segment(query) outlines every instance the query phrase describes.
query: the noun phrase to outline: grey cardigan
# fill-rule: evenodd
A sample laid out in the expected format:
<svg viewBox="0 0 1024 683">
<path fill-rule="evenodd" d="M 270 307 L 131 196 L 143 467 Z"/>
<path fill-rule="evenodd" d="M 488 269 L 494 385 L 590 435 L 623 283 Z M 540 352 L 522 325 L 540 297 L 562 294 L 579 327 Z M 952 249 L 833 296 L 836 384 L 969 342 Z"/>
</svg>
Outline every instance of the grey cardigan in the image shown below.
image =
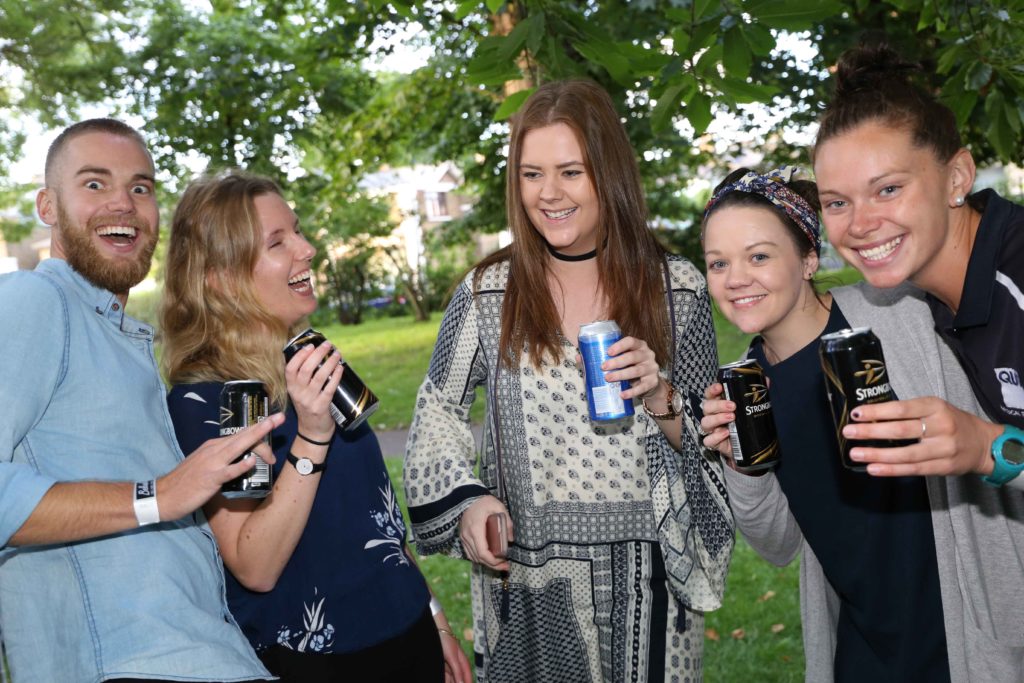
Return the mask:
<svg viewBox="0 0 1024 683">
<path fill-rule="evenodd" d="M 975 475 L 926 478 L 932 514 L 951 677 L 952 681 L 1004 683 L 1024 680 L 1024 495 L 1020 478 L 1002 489 L 988 487 Z M 908 287 L 880 291 L 862 283 L 832 291 L 846 319 L 855 327 L 870 326 L 883 342 L 887 366 L 893 385 L 901 399 L 938 395 L 960 409 L 983 416 L 967 379 L 954 355 L 934 332 L 932 317 L 920 294 Z M 807 683 L 832 682 L 839 601 L 788 508 L 788 503 L 774 475 L 747 476 L 726 468 L 726 482 L 738 529 L 764 559 L 780 566 L 790 563 L 801 551 L 800 591 Z"/>
</svg>

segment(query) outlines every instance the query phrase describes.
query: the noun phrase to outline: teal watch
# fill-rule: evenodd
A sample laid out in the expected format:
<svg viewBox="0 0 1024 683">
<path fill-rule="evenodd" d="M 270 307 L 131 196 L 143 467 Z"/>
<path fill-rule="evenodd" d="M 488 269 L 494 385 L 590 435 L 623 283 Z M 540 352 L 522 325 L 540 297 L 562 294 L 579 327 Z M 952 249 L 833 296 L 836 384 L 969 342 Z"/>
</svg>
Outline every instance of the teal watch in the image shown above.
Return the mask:
<svg viewBox="0 0 1024 683">
<path fill-rule="evenodd" d="M 1018 476 L 1024 469 L 1024 430 L 1008 425 L 1004 425 L 1004 432 L 992 442 L 991 450 L 994 461 L 994 468 L 992 473 L 981 478 L 985 483 L 995 486 L 1001 486 Z"/>
</svg>

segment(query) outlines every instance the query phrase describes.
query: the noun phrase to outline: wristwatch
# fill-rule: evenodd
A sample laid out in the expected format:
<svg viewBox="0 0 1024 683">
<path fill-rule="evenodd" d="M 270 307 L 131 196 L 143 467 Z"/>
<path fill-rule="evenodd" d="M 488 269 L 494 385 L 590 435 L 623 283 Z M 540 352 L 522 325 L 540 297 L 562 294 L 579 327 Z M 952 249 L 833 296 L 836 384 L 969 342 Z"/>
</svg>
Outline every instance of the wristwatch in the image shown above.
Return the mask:
<svg viewBox="0 0 1024 683">
<path fill-rule="evenodd" d="M 665 420 L 672 419 L 679 416 L 683 411 L 683 398 L 682 394 L 676 392 L 673 386 L 669 382 L 668 387 L 668 395 L 666 400 L 669 409 L 663 413 L 656 413 L 649 408 L 645 398 L 641 400 L 644 409 L 647 414 L 654 419 L 659 420 Z"/>
<path fill-rule="evenodd" d="M 1024 469 L 1024 430 L 1008 425 L 1004 425 L 1004 432 L 992 442 L 991 450 L 994 461 L 994 468 L 992 473 L 981 478 L 985 483 L 995 486 L 1000 486 L 1017 477 Z"/>
<path fill-rule="evenodd" d="M 307 458 L 299 458 L 289 451 L 287 461 L 292 464 L 298 473 L 303 476 L 307 476 L 311 474 L 326 470 L 326 462 L 316 464 Z"/>
</svg>

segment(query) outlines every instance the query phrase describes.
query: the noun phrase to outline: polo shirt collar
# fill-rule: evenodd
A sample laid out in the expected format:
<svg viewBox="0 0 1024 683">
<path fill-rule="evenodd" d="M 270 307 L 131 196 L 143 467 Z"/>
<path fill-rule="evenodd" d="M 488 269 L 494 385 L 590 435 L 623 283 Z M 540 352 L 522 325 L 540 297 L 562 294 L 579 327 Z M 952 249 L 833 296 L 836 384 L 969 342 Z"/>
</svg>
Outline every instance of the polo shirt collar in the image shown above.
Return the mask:
<svg viewBox="0 0 1024 683">
<path fill-rule="evenodd" d="M 986 324 L 990 319 L 995 278 L 1004 236 L 1004 229 L 1013 205 L 989 188 L 973 195 L 971 199 L 985 206 L 982 217 L 970 256 L 959 308 L 954 317 L 947 306 L 929 293 L 927 299 L 938 327 L 967 328 Z"/>
</svg>

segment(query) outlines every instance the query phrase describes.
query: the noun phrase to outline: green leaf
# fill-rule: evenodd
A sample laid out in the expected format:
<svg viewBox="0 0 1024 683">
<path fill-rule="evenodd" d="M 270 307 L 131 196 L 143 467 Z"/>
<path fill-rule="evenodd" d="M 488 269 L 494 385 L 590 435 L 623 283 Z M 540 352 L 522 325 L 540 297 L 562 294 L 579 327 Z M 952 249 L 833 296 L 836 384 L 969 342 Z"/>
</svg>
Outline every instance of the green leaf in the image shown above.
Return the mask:
<svg viewBox="0 0 1024 683">
<path fill-rule="evenodd" d="M 841 15 L 845 8 L 843 3 L 838 0 L 787 0 L 783 2 L 776 0 L 756 0 L 744 6 L 744 11 L 760 23 L 773 28 L 791 31 L 799 31 L 809 29 L 820 21 Z"/>
<path fill-rule="evenodd" d="M 946 74 L 950 72 L 960 59 L 965 47 L 961 44 L 955 43 L 940 52 L 937 62 L 936 71 L 940 74 Z"/>
<path fill-rule="evenodd" d="M 521 52 L 524 47 L 532 25 L 536 23 L 536 19 L 533 14 L 518 23 L 509 34 L 505 36 L 498 51 L 499 58 L 505 60 L 510 60 L 514 58 Z"/>
<path fill-rule="evenodd" d="M 694 15 L 697 21 L 700 21 L 704 19 L 710 14 L 712 9 L 716 6 L 720 7 L 720 3 L 715 0 L 693 0 L 693 7 Z"/>
<path fill-rule="evenodd" d="M 753 54 L 760 56 L 769 56 L 776 44 L 775 38 L 771 33 L 768 28 L 757 23 L 749 24 L 740 23 L 739 27 L 742 36 Z"/>
<path fill-rule="evenodd" d="M 651 122 L 652 130 L 656 133 L 660 133 L 666 130 L 672 122 L 675 114 L 679 113 L 679 107 L 687 92 L 687 84 L 679 83 L 670 86 L 661 94 L 651 114 Z"/>
<path fill-rule="evenodd" d="M 458 5 L 455 14 L 456 18 L 460 20 L 464 19 L 480 6 L 479 0 L 462 0 Z"/>
<path fill-rule="evenodd" d="M 705 51 L 701 56 L 695 66 L 695 70 L 699 75 L 709 79 L 717 79 L 719 76 L 717 67 L 721 60 L 722 56 L 723 48 L 721 44 L 716 44 Z"/>
<path fill-rule="evenodd" d="M 617 51 L 613 43 L 589 36 L 586 40 L 573 41 L 573 45 L 577 51 L 587 59 L 605 68 L 616 82 L 624 86 L 630 86 L 635 82 L 636 78 L 631 69 L 629 61 Z"/>
<path fill-rule="evenodd" d="M 485 0 L 485 3 L 488 9 L 491 13 L 497 13 L 506 5 L 506 0 Z"/>
<path fill-rule="evenodd" d="M 498 121 L 506 120 L 514 114 L 520 108 L 523 103 L 537 88 L 528 88 L 514 93 L 506 97 L 495 113 L 494 119 Z"/>
<path fill-rule="evenodd" d="M 749 75 L 752 61 L 751 51 L 743 38 L 739 27 L 734 27 L 725 34 L 723 42 L 723 65 L 728 75 L 742 79 Z"/>
<path fill-rule="evenodd" d="M 939 101 L 952 110 L 956 118 L 958 126 L 964 126 L 969 118 L 972 111 L 974 110 L 978 97 L 977 91 L 968 91 L 961 88 L 957 90 L 950 88 L 944 89 Z"/>
<path fill-rule="evenodd" d="M 711 108 L 711 99 L 707 96 L 699 92 L 695 91 L 689 99 L 684 112 L 693 127 L 695 132 L 695 136 L 700 136 L 705 132 L 712 119 Z"/>
<path fill-rule="evenodd" d="M 778 86 L 753 83 L 742 80 L 726 77 L 716 82 L 722 93 L 739 103 L 757 102 L 770 103 L 773 96 L 779 92 Z"/>
<path fill-rule="evenodd" d="M 473 83 L 487 85 L 502 85 L 505 81 L 520 78 L 520 71 L 510 59 L 502 59 L 499 55 L 503 39 L 502 37 L 493 36 L 481 40 L 476 53 L 469 63 L 466 68 L 467 78 Z"/>
<path fill-rule="evenodd" d="M 975 62 L 970 68 L 967 74 L 966 83 L 967 88 L 971 90 L 977 90 L 989 83 L 992 73 L 992 66 L 983 62 Z"/>
<path fill-rule="evenodd" d="M 526 48 L 530 53 L 535 55 L 540 49 L 545 33 L 545 14 L 539 11 L 529 17 L 531 21 L 526 43 Z"/>
</svg>

